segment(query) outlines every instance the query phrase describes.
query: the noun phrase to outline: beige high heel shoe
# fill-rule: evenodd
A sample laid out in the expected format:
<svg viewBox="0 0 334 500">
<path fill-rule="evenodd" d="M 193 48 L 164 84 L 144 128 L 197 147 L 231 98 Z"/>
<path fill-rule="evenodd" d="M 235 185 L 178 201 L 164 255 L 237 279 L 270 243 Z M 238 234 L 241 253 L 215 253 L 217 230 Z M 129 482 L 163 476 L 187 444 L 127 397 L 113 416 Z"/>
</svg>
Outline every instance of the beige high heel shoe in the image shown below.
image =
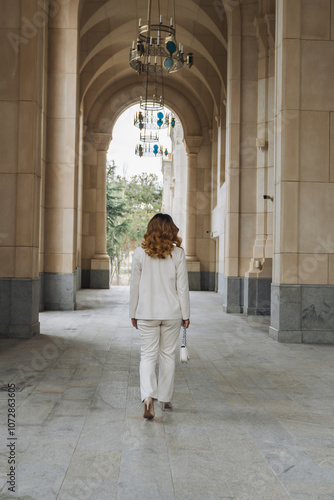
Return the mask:
<svg viewBox="0 0 334 500">
<path fill-rule="evenodd" d="M 173 407 L 172 408 L 172 403 L 170 402 L 164 402 L 160 403 L 162 404 L 162 410 L 165 411 L 165 409 L 172 409 Z"/>
<path fill-rule="evenodd" d="M 144 412 L 143 417 L 149 419 L 153 419 L 155 415 L 153 399 L 151 397 L 147 397 L 144 401 Z"/>
</svg>

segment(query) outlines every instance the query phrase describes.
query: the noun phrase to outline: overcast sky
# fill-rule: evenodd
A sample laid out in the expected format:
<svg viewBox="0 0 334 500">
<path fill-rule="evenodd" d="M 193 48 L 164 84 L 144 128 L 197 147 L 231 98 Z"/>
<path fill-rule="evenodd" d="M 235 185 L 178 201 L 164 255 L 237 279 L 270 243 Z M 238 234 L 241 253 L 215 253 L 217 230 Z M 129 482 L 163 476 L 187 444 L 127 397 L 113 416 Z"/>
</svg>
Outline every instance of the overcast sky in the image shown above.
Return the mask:
<svg viewBox="0 0 334 500">
<path fill-rule="evenodd" d="M 161 163 L 160 158 L 151 158 L 139 157 L 135 155 L 135 148 L 139 141 L 139 137 L 140 133 L 138 128 L 134 126 L 133 119 L 136 112 L 140 110 L 139 104 L 129 108 L 120 116 L 115 125 L 113 131 L 113 136 L 108 153 L 108 160 L 114 160 L 117 167 L 116 173 L 129 178 L 142 172 L 155 173 L 162 183 Z M 164 151 L 166 147 L 170 152 L 170 139 L 167 133 L 168 129 L 159 131 L 159 142 L 163 147 Z"/>
</svg>

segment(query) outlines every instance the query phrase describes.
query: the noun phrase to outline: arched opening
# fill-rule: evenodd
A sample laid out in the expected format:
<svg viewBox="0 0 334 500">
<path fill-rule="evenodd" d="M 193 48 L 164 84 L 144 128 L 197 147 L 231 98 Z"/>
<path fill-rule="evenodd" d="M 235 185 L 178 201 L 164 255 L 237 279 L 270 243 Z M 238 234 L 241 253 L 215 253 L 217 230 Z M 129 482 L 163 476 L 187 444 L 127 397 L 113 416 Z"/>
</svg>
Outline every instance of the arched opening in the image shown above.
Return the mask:
<svg viewBox="0 0 334 500">
<path fill-rule="evenodd" d="M 197 62 L 190 70 L 185 69 L 164 78 L 164 103 L 177 112 L 182 131 L 174 131 L 174 152 L 172 161 L 163 165 L 164 179 L 163 210 L 171 213 L 180 228 L 187 256 L 191 289 L 214 289 L 216 270 L 215 244 L 211 234 L 211 200 L 212 186 L 211 177 L 213 145 L 211 141 L 211 133 L 215 115 L 220 115 L 221 100 L 226 97 L 227 51 L 227 21 L 223 6 L 198 5 L 192 0 L 188 0 L 176 6 L 177 38 L 184 46 L 185 53 L 193 52 Z M 137 5 L 137 9 L 124 10 L 124 6 L 107 1 L 100 6 L 87 2 L 83 3 L 80 20 L 80 101 L 82 106 L 86 145 L 90 142 L 96 146 L 96 137 L 110 139 L 114 125 L 123 111 L 138 101 L 143 92 L 144 81 L 128 66 L 128 51 L 135 35 L 139 17 L 145 19 L 146 11 L 144 4 Z M 103 255 L 93 263 L 98 226 L 94 229 L 95 214 L 83 214 L 83 234 L 82 255 L 83 277 L 91 274 L 93 264 L 95 274 L 107 271 Z M 94 188 L 94 179 L 89 180 L 89 174 L 97 160 L 94 149 L 91 157 L 83 159 L 87 193 Z M 83 283 L 86 287 L 89 280 L 83 279 Z M 83 209 L 85 213 L 85 195 Z"/>
<path fill-rule="evenodd" d="M 173 208 L 172 204 L 165 203 L 171 199 L 171 190 L 174 190 L 175 178 L 171 179 L 170 175 L 174 170 L 174 152 L 172 148 L 172 134 L 174 130 L 174 122 L 179 134 L 184 135 L 180 122 L 175 113 L 166 107 L 163 111 L 163 121 L 162 128 L 148 131 L 148 139 L 158 139 L 158 144 L 163 156 L 158 155 L 147 156 L 144 149 L 140 157 L 138 148 L 140 136 L 144 134 L 139 127 L 140 123 L 138 117 L 142 110 L 138 103 L 131 106 L 121 113 L 114 125 L 112 132 L 112 138 L 107 155 L 107 250 L 111 263 L 111 285 L 128 285 L 133 251 L 140 244 L 148 222 L 155 213 L 163 211 L 170 213 Z M 150 122 L 148 126 L 155 126 L 156 113 L 149 113 Z"/>
</svg>

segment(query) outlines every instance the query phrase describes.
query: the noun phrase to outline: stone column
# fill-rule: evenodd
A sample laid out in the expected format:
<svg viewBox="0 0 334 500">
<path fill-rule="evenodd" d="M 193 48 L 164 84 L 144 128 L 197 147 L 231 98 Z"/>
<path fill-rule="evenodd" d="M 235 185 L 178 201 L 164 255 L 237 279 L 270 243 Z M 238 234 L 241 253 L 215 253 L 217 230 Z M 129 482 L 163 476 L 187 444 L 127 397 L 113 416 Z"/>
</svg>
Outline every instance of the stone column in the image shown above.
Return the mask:
<svg viewBox="0 0 334 500">
<path fill-rule="evenodd" d="M 274 246 L 273 279 L 271 299 L 271 338 L 285 342 L 334 343 L 334 247 L 333 243 L 334 227 L 333 221 L 334 205 L 334 89 L 334 41 L 331 2 L 322 2 L 319 9 L 319 2 L 280 0 L 276 5 L 277 30 L 276 34 L 275 117 L 276 125 L 275 162 L 274 229 Z"/>
<path fill-rule="evenodd" d="M 226 125 L 226 156 L 225 160 L 226 164 L 225 176 L 226 188 L 226 218 L 224 222 L 224 269 L 223 308 L 225 312 L 232 313 L 240 313 L 241 309 L 241 280 L 239 277 L 239 258 L 240 194 L 240 136 L 241 80 L 241 30 L 240 23 L 231 24 L 231 29 L 228 41 L 228 57 Z"/>
<path fill-rule="evenodd" d="M 77 193 L 78 170 L 77 161 L 78 118 L 77 97 L 77 45 L 78 41 L 77 16 L 73 15 L 73 3 L 59 3 L 57 12 L 50 18 L 49 31 L 48 88 L 47 153 L 45 197 L 45 241 L 44 264 L 44 303 L 45 309 L 58 310 L 73 310 L 76 306 L 76 279 Z"/>
<path fill-rule="evenodd" d="M 197 178 L 197 155 L 199 151 L 202 140 L 202 136 L 187 136 L 185 139 L 187 155 L 187 207 L 186 211 L 187 215 L 186 224 L 186 235 L 185 250 L 188 267 L 190 290 L 201 290 L 200 275 L 200 263 L 196 253 L 196 213 L 197 215 L 196 204 Z"/>
<path fill-rule="evenodd" d="M 244 288 L 244 307 L 243 311 L 245 314 L 270 315 L 270 299 L 272 275 L 272 229 L 273 211 L 274 179 L 273 173 L 274 143 L 273 133 L 274 129 L 274 79 L 275 69 L 274 65 L 275 51 L 275 15 L 271 13 L 264 13 L 264 15 L 255 19 L 254 24 L 257 36 L 258 52 L 258 96 L 257 119 L 257 137 L 256 141 L 257 151 L 256 159 L 257 165 L 257 177 L 256 188 L 257 192 L 256 207 L 256 236 L 253 248 L 253 256 L 249 265 L 249 270 L 245 273 Z M 264 200 L 264 195 L 272 197 Z"/>
<path fill-rule="evenodd" d="M 187 216 L 186 212 L 187 198 L 186 194 L 187 192 L 187 171 L 186 167 L 187 163 L 186 150 L 185 143 L 183 139 L 183 128 L 178 118 L 177 117 L 175 127 L 171 130 L 172 150 L 171 181 L 172 190 L 171 195 L 171 214 L 176 224 L 180 230 L 180 235 L 183 241 L 183 246 L 185 246 L 186 226 Z"/>
<path fill-rule="evenodd" d="M 162 167 L 161 169 L 163 177 L 163 193 L 162 208 L 162 212 L 170 214 L 173 218 L 173 204 L 174 184 L 172 176 L 172 163 L 171 159 L 166 160 L 162 158 Z"/>
<path fill-rule="evenodd" d="M 106 157 L 111 138 L 110 134 L 106 134 L 101 132 L 95 132 L 91 134 L 97 153 L 96 180 L 96 223 L 95 246 L 95 254 L 91 260 L 90 281 L 90 288 L 99 289 L 108 289 L 110 285 L 111 270 L 110 265 L 110 259 L 107 253 L 106 238 L 106 163 L 107 159 Z"/>
<path fill-rule="evenodd" d="M 47 7 L 46 2 L 34 0 L 27 2 L 5 0 L 1 5 L 0 25 L 1 51 L 0 122 L 1 139 L 0 144 L 0 332 L 0 337 L 29 338 L 39 333 L 39 250 L 40 204 L 42 133 L 42 116 L 45 111 L 44 106 L 45 90 L 44 86 L 45 76 L 43 67 L 46 43 Z"/>
</svg>

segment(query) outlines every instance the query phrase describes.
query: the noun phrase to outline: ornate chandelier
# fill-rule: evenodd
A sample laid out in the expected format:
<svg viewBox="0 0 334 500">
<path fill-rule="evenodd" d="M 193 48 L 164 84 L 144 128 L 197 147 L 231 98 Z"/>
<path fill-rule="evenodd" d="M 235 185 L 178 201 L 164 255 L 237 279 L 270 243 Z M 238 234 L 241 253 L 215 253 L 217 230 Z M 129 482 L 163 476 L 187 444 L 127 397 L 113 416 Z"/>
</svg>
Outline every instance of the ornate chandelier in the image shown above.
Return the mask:
<svg viewBox="0 0 334 500">
<path fill-rule="evenodd" d="M 183 46 L 176 41 L 175 17 L 175 0 L 172 0 L 172 17 L 170 17 L 169 25 L 163 23 L 160 7 L 160 1 L 158 0 L 157 5 L 156 19 L 153 22 L 152 15 L 152 1 L 148 0 L 147 24 L 143 25 L 139 19 L 137 42 L 133 41 L 130 51 L 129 63 L 132 68 L 140 74 L 145 73 L 161 73 L 165 72 L 170 73 L 180 70 L 185 64 Z M 190 68 L 193 63 L 193 53 L 188 53 L 186 57 L 186 63 Z"/>
<path fill-rule="evenodd" d="M 169 114 L 164 113 L 164 74 L 178 71 L 184 66 L 184 57 L 183 46 L 176 41 L 175 18 L 175 0 L 172 0 L 172 16 L 169 25 L 163 24 L 160 6 L 160 0 L 156 0 L 157 6 L 154 12 L 157 20 L 152 21 L 152 0 L 148 0 L 147 24 L 142 26 L 140 18 L 139 23 L 137 41 L 133 41 L 129 59 L 130 65 L 139 75 L 146 74 L 145 97 L 140 96 L 140 105 L 141 111 L 135 115 L 134 123 L 141 131 L 140 138 L 141 144 L 136 146 L 135 154 L 139 156 L 156 156 L 168 155 L 168 151 L 163 152 L 163 148 L 158 143 L 159 139 L 158 133 L 151 133 L 170 126 L 175 127 L 175 117 L 169 118 Z M 193 63 L 193 55 L 189 53 L 186 59 L 189 68 Z"/>
<path fill-rule="evenodd" d="M 141 157 L 145 156 L 146 157 L 162 157 L 164 153 L 163 152 L 163 148 L 161 145 L 157 144 L 151 145 L 153 144 L 148 144 L 144 143 L 146 144 L 140 144 L 136 146 L 135 153 L 137 156 Z M 166 156 L 166 150 L 168 156 L 168 152 L 166 149 L 165 154 Z"/>
<path fill-rule="evenodd" d="M 139 113 L 137 112 L 134 117 L 134 125 L 141 130 L 145 129 L 150 130 L 159 130 L 168 128 L 169 126 L 174 127 L 175 125 L 175 118 L 172 116 L 170 119 L 170 114 L 165 112 L 159 111 L 156 115 L 152 111 L 150 112 L 143 113 L 140 111 Z"/>
</svg>

